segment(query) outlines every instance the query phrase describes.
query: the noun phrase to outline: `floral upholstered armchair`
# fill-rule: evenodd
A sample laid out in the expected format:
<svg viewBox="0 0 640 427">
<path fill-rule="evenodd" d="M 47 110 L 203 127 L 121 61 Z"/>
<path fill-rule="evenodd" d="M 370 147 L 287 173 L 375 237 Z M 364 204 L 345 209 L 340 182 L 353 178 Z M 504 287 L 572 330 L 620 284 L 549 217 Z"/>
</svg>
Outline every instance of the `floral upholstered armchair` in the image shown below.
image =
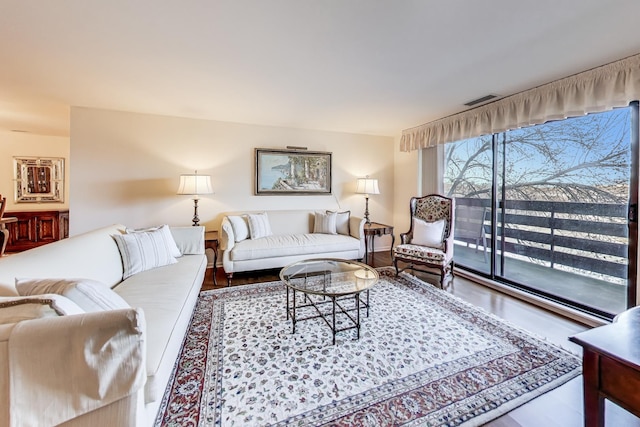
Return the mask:
<svg viewBox="0 0 640 427">
<path fill-rule="evenodd" d="M 443 287 L 445 278 L 449 273 L 453 279 L 454 264 L 453 259 L 453 248 L 455 200 L 438 194 L 431 194 L 423 197 L 413 197 L 410 201 L 411 224 L 408 232 L 400 234 L 401 244 L 395 247 L 393 253 L 393 258 L 396 274 L 408 268 L 429 273 L 439 272 L 440 280 L 440 286 Z M 400 271 L 398 267 L 400 261 L 407 265 Z M 416 265 L 423 266 L 426 270 L 415 268 Z"/>
</svg>

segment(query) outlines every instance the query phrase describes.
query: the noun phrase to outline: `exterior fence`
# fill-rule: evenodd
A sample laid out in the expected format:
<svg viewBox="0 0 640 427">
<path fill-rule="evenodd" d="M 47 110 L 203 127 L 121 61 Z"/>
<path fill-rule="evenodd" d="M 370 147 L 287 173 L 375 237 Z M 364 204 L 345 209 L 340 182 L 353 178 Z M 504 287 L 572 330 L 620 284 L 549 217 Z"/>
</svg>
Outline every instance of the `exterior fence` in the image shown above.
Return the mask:
<svg viewBox="0 0 640 427">
<path fill-rule="evenodd" d="M 497 252 L 522 256 L 554 268 L 560 265 L 621 279 L 627 279 L 628 242 L 627 205 L 611 204 L 507 200 L 503 214 L 502 203 L 498 206 L 497 219 Z M 487 246 L 491 248 L 491 218 L 490 199 L 460 198 L 456 197 L 456 210 L 474 206 L 487 208 L 483 227 L 486 238 Z"/>
</svg>

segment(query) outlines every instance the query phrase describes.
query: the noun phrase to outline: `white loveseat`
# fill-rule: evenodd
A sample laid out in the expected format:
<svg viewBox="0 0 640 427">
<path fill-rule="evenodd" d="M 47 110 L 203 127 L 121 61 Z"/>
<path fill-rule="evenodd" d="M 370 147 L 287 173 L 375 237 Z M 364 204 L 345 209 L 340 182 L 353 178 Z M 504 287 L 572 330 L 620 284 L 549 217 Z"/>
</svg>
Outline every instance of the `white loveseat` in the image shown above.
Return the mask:
<svg viewBox="0 0 640 427">
<path fill-rule="evenodd" d="M 239 272 L 279 268 L 302 259 L 319 258 L 363 259 L 365 252 L 364 219 L 350 215 L 349 211 L 336 213 L 336 229 L 323 229 L 316 223 L 316 219 L 331 211 L 304 210 L 270 210 L 255 212 L 237 212 L 225 214 L 222 218 L 219 249 L 222 253 L 222 263 L 229 284 L 234 273 Z M 256 238 L 251 231 L 250 215 L 265 214 L 267 218 L 267 235 Z M 242 226 L 241 220 L 246 222 L 246 226 Z M 238 232 L 238 223 L 242 230 Z"/>
<path fill-rule="evenodd" d="M 123 280 L 123 260 L 112 235 L 124 232 L 125 226 L 113 225 L 0 259 L 0 302 L 16 296 L 15 278 L 84 278 L 98 281 L 112 288 L 131 308 L 28 320 L 0 326 L 0 426 L 45 425 L 82 426 L 138 426 L 153 425 L 164 393 L 180 350 L 203 280 L 207 263 L 204 251 L 204 229 L 200 227 L 171 227 L 171 232 L 180 251 L 187 254 L 178 257 L 176 263 L 140 272 Z"/>
</svg>

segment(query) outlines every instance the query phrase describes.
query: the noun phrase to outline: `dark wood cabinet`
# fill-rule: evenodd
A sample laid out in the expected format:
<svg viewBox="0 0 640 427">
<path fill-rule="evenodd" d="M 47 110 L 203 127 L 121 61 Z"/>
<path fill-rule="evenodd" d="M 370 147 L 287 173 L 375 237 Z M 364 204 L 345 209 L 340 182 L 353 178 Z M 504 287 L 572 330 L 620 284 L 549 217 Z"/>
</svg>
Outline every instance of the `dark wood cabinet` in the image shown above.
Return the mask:
<svg viewBox="0 0 640 427">
<path fill-rule="evenodd" d="M 7 253 L 23 251 L 68 237 L 69 231 L 69 210 L 62 211 L 39 211 L 17 212 L 5 212 L 5 217 L 13 217 L 18 218 L 16 222 L 6 224 L 9 234 L 6 249 Z"/>
</svg>

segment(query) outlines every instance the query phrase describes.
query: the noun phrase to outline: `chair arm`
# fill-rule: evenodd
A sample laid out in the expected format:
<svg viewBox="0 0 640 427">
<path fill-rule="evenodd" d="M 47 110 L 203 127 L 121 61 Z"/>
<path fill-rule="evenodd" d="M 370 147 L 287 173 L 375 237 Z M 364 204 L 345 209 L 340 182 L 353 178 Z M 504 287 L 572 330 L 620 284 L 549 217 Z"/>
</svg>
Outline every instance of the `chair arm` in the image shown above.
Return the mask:
<svg viewBox="0 0 640 427">
<path fill-rule="evenodd" d="M 404 233 L 401 233 L 400 236 L 401 244 L 406 244 L 410 243 L 412 236 L 412 234 L 408 232 Z"/>
<path fill-rule="evenodd" d="M 443 242 L 443 251 L 445 254 L 445 263 L 448 263 L 449 260 L 453 258 L 454 242 L 454 232 L 453 227 L 452 225 L 449 235 Z"/>
<path fill-rule="evenodd" d="M 22 321 L 15 325 L 8 339 L 7 348 L 9 375 L 9 417 L 11 426 L 26 425 L 57 425 L 110 404 L 120 399 L 138 392 L 142 393 L 146 378 L 146 326 L 143 310 L 131 308 L 125 309 Z"/>
</svg>

